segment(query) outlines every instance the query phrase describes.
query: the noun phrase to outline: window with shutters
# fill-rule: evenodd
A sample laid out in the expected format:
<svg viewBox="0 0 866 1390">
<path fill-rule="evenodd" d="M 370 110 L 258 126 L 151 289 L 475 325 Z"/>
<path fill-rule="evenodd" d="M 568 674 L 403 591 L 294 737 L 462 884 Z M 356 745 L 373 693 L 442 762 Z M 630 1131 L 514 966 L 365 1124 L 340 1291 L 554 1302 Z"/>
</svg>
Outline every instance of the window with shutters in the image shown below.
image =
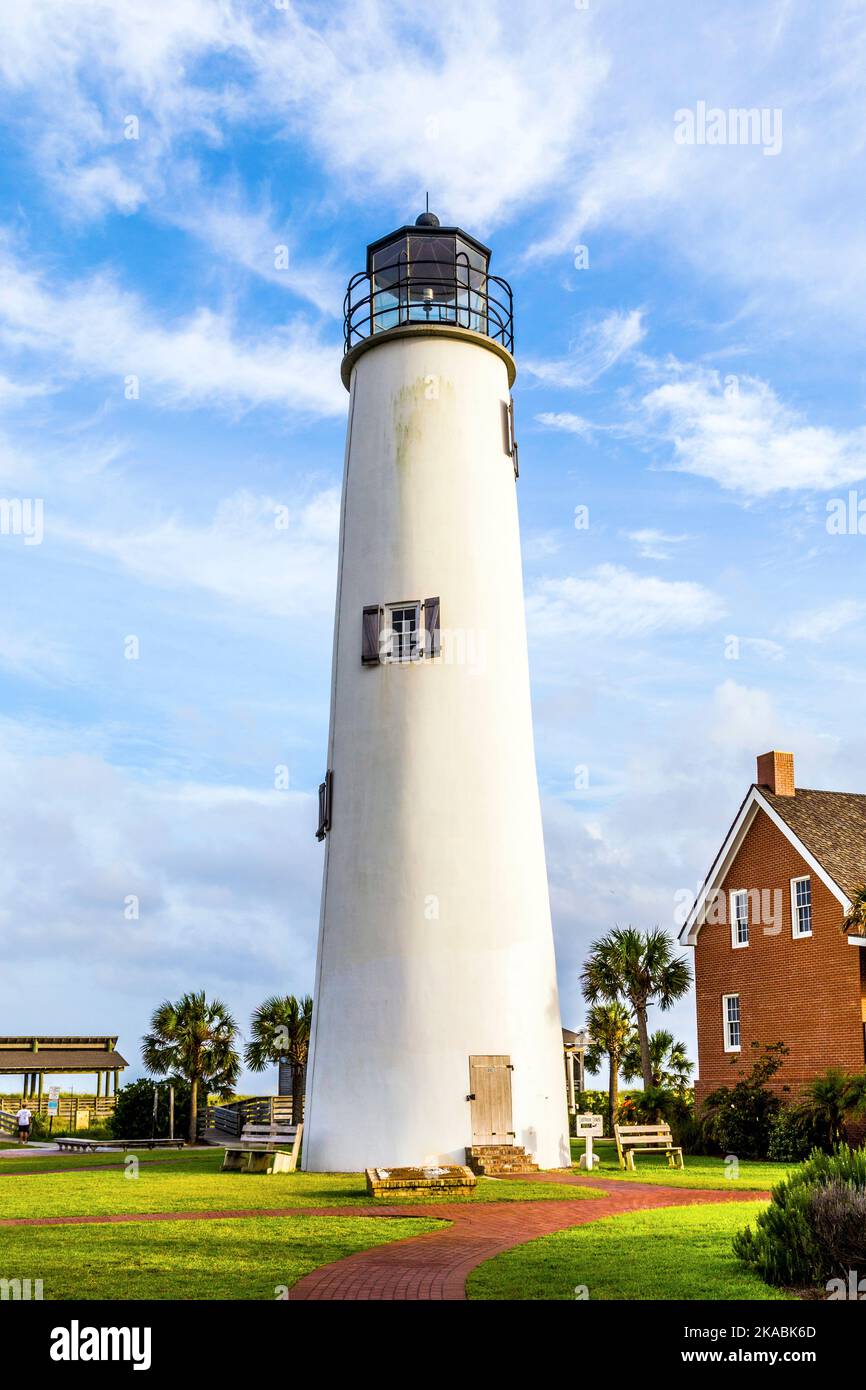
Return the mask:
<svg viewBox="0 0 866 1390">
<path fill-rule="evenodd" d="M 362 614 L 362 663 L 369 666 L 383 662 L 403 663 L 438 657 L 441 653 L 440 600 L 438 596 L 425 599 L 422 604 L 416 601 L 405 601 L 387 606 L 371 605 L 364 607 Z"/>
</svg>

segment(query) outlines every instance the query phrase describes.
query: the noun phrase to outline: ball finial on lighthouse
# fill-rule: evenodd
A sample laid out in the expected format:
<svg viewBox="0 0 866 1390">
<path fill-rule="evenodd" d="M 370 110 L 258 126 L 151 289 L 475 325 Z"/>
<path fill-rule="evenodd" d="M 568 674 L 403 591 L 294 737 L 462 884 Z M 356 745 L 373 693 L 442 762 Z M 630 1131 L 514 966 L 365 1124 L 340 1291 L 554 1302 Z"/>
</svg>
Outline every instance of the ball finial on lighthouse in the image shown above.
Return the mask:
<svg viewBox="0 0 866 1390">
<path fill-rule="evenodd" d="M 562 1038 L 533 742 L 516 492 L 516 465 L 511 388 L 515 375 L 511 289 L 490 271 L 491 250 L 472 235 L 428 213 L 369 245 L 365 269 L 351 279 L 345 300 L 345 351 L 341 371 L 350 396 L 340 541 L 327 772 L 320 791 L 319 833 L 325 856 L 304 1137 L 304 1166 L 315 1171 L 475 1161 L 507 1149 L 512 1168 L 569 1164 Z"/>
</svg>

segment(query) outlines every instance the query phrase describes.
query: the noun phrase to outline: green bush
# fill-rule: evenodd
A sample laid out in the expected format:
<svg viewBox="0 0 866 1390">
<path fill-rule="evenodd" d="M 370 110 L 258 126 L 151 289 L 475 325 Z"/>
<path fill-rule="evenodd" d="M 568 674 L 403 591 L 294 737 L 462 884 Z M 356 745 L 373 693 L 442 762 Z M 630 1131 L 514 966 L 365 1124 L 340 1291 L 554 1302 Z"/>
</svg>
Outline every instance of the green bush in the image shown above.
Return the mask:
<svg viewBox="0 0 866 1390">
<path fill-rule="evenodd" d="M 785 1162 L 800 1162 L 807 1158 L 814 1148 L 821 1147 L 815 1125 L 811 1117 L 800 1109 L 787 1106 L 777 1110 L 770 1121 L 767 1157 L 771 1160 Z"/>
<path fill-rule="evenodd" d="M 757 1271 L 768 1284 L 800 1287 L 826 1284 L 826 1280 L 852 1268 L 862 1269 L 866 1263 L 866 1150 L 840 1145 L 831 1156 L 815 1149 L 807 1162 L 773 1188 L 771 1204 L 757 1217 L 754 1231 L 748 1226 L 733 1239 L 734 1254 Z"/>
<path fill-rule="evenodd" d="M 742 1158 L 763 1159 L 767 1158 L 773 1125 L 782 1104 L 780 1096 L 769 1089 L 768 1084 L 780 1069 L 789 1050 L 782 1042 L 766 1045 L 751 1043 L 755 1057 L 749 1073 L 730 1087 L 720 1087 L 706 1098 L 702 1115 L 703 1131 L 709 1147 L 725 1154 L 734 1154 Z"/>
<path fill-rule="evenodd" d="M 146 1078 L 123 1086 L 118 1092 L 115 1110 L 110 1118 L 110 1132 L 112 1137 L 121 1139 L 168 1138 L 169 1134 L 168 1084 L 163 1080 L 158 1083 L 158 1099 L 156 1123 L 153 1118 L 154 1082 Z M 189 1127 L 190 1101 L 190 1086 L 185 1080 L 174 1080 L 175 1101 L 174 1114 L 174 1135 L 178 1138 L 186 1138 Z"/>
</svg>

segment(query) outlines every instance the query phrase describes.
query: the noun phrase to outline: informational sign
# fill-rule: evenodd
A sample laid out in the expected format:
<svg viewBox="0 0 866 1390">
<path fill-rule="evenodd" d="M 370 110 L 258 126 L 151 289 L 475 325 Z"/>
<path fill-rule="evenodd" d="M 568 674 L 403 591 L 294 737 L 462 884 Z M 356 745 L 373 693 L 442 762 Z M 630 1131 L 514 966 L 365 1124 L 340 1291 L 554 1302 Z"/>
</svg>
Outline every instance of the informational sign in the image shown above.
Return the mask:
<svg viewBox="0 0 866 1390">
<path fill-rule="evenodd" d="M 54 1117 L 58 1115 L 59 1111 L 60 1086 L 50 1086 L 48 1093 L 47 1113 L 49 1117 Z"/>
<path fill-rule="evenodd" d="M 596 1137 L 601 1137 L 603 1133 L 603 1120 L 602 1116 L 592 1113 L 585 1113 L 576 1115 L 576 1130 L 578 1137 L 590 1135 Z"/>
<path fill-rule="evenodd" d="M 603 1130 L 603 1121 L 601 1116 L 596 1114 L 588 1112 L 576 1115 L 576 1136 L 585 1138 L 585 1153 L 579 1157 L 579 1166 L 590 1171 L 599 1163 L 599 1158 L 593 1154 L 593 1137 L 601 1137 Z"/>
</svg>

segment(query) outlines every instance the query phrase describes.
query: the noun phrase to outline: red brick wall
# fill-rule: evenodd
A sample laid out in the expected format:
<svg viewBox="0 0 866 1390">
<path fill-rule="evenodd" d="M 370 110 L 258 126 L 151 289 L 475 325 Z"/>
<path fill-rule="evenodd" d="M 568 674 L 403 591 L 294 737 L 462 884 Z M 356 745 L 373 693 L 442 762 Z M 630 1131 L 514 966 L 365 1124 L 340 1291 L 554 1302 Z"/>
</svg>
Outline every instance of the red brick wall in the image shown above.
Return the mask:
<svg viewBox="0 0 866 1390">
<path fill-rule="evenodd" d="M 745 1073 L 751 1060 L 750 1042 L 772 1043 L 781 1040 L 791 1049 L 776 1082 L 797 1091 L 805 1081 L 832 1066 L 859 1071 L 864 1065 L 862 1021 L 866 984 L 866 947 L 852 947 L 841 931 L 842 911 L 840 904 L 763 811 L 759 811 L 723 884 L 726 920 L 730 915 L 729 891 L 738 889 L 781 890 L 781 932 L 765 935 L 765 925 L 754 921 L 755 903 L 750 901 L 750 945 L 734 950 L 729 921 L 704 924 L 697 938 L 695 956 L 699 1073 L 696 1094 L 698 1102 L 719 1085 L 731 1085 Z M 812 937 L 792 938 L 790 879 L 809 874 L 812 882 Z M 741 1052 L 737 1055 L 724 1052 L 722 995 L 740 994 Z"/>
</svg>

